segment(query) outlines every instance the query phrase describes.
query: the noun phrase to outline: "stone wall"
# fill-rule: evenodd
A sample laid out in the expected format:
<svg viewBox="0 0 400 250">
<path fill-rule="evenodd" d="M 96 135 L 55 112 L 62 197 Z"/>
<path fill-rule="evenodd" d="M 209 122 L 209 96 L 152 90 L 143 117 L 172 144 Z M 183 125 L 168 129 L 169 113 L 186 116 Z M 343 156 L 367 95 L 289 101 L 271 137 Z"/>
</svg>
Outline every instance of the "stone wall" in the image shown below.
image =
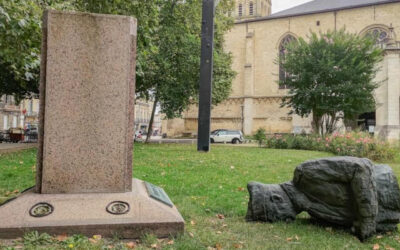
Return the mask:
<svg viewBox="0 0 400 250">
<path fill-rule="evenodd" d="M 212 128 L 242 128 L 245 134 L 251 134 L 261 127 L 265 128 L 270 133 L 290 133 L 304 130 L 309 132 L 311 128 L 311 118 L 304 119 L 288 116 L 288 110 L 279 108 L 280 98 L 288 93 L 286 89 L 280 89 L 277 82 L 279 77 L 279 68 L 275 61 L 278 55 L 280 42 L 288 34 L 298 37 L 306 38 L 310 31 L 319 32 L 344 28 L 351 33 L 362 34 L 367 30 L 375 25 L 379 25 L 388 28 L 391 24 L 394 29 L 394 35 L 398 34 L 396 40 L 400 40 L 400 3 L 393 3 L 373 6 L 300 16 L 273 19 L 240 21 L 236 23 L 233 29 L 225 35 L 225 49 L 233 54 L 234 59 L 232 68 L 238 73 L 233 82 L 231 98 L 214 108 L 212 112 Z M 383 137 L 398 138 L 398 132 L 384 132 L 388 129 L 392 131 L 399 125 L 399 98 L 400 60 L 398 50 L 387 51 L 383 67 L 378 75 L 378 79 L 386 80 L 380 89 L 376 92 L 377 100 L 380 104 L 377 109 L 377 129 L 381 128 L 378 133 L 383 133 Z M 196 107 L 192 107 L 184 116 L 183 127 L 178 128 L 178 123 L 174 122 L 167 131 L 167 134 L 180 133 L 177 131 L 197 132 L 196 118 L 197 116 Z M 242 104 L 232 104 L 231 99 L 239 99 L 243 100 Z M 215 122 L 221 119 L 225 122 Z"/>
</svg>

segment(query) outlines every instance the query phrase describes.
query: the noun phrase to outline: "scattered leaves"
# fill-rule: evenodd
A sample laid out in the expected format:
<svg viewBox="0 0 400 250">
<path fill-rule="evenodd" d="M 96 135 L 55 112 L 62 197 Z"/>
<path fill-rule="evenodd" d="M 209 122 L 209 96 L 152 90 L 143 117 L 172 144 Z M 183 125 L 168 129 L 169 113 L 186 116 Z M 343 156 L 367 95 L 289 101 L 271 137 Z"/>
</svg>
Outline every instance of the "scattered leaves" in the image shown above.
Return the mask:
<svg viewBox="0 0 400 250">
<path fill-rule="evenodd" d="M 64 241 L 68 238 L 67 234 L 60 234 L 62 235 L 57 235 L 56 238 L 57 241 Z"/>
<path fill-rule="evenodd" d="M 128 242 L 127 244 L 126 242 L 126 247 L 132 249 L 134 249 L 136 247 L 136 243 L 134 242 Z"/>
<path fill-rule="evenodd" d="M 233 247 L 237 249 L 239 249 L 243 248 L 243 245 L 238 243 L 234 243 L 236 244 L 233 244 Z"/>
<path fill-rule="evenodd" d="M 215 216 L 219 219 L 225 219 L 225 216 L 222 214 L 218 214 Z"/>
<path fill-rule="evenodd" d="M 93 235 L 93 239 L 98 240 L 102 239 L 102 236 L 100 235 Z"/>
</svg>

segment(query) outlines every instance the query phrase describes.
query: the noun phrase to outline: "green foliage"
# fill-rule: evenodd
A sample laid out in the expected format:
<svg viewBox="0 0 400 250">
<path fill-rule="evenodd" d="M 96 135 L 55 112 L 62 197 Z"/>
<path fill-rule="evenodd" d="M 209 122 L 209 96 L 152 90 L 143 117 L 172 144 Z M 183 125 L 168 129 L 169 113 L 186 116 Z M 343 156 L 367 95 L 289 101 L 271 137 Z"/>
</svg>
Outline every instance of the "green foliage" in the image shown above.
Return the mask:
<svg viewBox="0 0 400 250">
<path fill-rule="evenodd" d="M 287 77 L 280 82 L 290 88 L 288 97 L 284 98 L 282 105 L 291 109 L 291 113 L 295 113 L 303 117 L 308 116 L 312 113 L 313 117 L 314 129 L 316 133 L 333 132 L 336 123 L 339 118 L 338 114 L 343 114 L 345 119 L 354 119 L 363 113 L 375 111 L 375 100 L 372 92 L 379 86 L 373 80 L 378 70 L 377 63 L 382 60 L 382 50 L 376 47 L 374 40 L 370 37 L 362 37 L 341 31 L 329 31 L 325 34 L 311 33 L 307 41 L 302 38 L 289 44 L 286 48 L 286 55 L 278 58 L 279 63 L 287 73 Z"/>
<path fill-rule="evenodd" d="M 256 133 L 255 135 L 254 133 L 254 139 L 258 141 L 259 146 L 261 147 L 264 142 L 266 139 L 266 130 L 263 128 L 259 128 Z"/>
<path fill-rule="evenodd" d="M 40 246 L 52 244 L 54 242 L 53 238 L 49 235 L 45 233 L 41 234 L 36 231 L 32 231 L 24 235 L 23 239 L 25 247 L 26 246 Z"/>
<path fill-rule="evenodd" d="M 145 0 L 126 0 L 110 1 L 76 0 L 75 4 L 79 10 L 100 13 L 130 15 L 138 18 L 138 31 L 137 92 L 138 96 L 147 99 L 152 99 L 159 104 L 163 113 L 169 118 L 179 117 L 190 105 L 196 103 L 198 98 L 200 61 L 201 29 L 201 0 L 180 1 L 174 0 L 163 1 Z M 223 35 L 233 24 L 233 20 L 224 14 L 233 8 L 234 0 L 221 0 L 216 12 L 216 26 L 214 60 L 214 75 L 213 104 L 218 104 L 230 96 L 231 84 L 235 74 L 231 69 L 232 59 L 231 55 L 223 51 Z"/>
<path fill-rule="evenodd" d="M 5 94 L 16 94 L 17 99 L 20 99 L 31 92 L 37 92 L 38 84 L 40 45 L 40 17 L 41 9 L 34 1 L 0 0 L 0 95 Z"/>
<path fill-rule="evenodd" d="M 383 142 L 373 138 L 367 133 L 352 133 L 341 134 L 335 133 L 327 137 L 323 137 L 316 135 L 276 135 L 269 138 L 266 143 L 268 148 L 287 149 L 293 149 L 310 150 L 330 152 L 336 155 L 345 156 L 365 157 L 375 161 L 393 161 L 397 153 L 398 149 L 386 142 Z"/>
</svg>

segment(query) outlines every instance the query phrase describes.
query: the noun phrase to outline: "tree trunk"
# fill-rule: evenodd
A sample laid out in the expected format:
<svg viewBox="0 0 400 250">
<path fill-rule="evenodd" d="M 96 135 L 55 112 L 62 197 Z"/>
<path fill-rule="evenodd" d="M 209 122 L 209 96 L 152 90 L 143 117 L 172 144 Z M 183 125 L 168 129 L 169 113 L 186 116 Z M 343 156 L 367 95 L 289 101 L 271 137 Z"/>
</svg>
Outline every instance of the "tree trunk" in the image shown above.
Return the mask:
<svg viewBox="0 0 400 250">
<path fill-rule="evenodd" d="M 312 124 L 314 132 L 315 133 L 319 135 L 320 135 L 321 130 L 321 126 L 320 121 L 321 123 L 321 117 L 317 117 L 319 116 L 315 115 L 315 112 L 313 112 L 313 119 Z"/>
<path fill-rule="evenodd" d="M 147 136 L 145 142 L 146 144 L 150 142 L 151 136 L 153 132 L 153 126 L 154 118 L 155 114 L 158 101 L 157 95 L 156 94 L 154 101 L 153 107 L 150 120 L 149 123 Z"/>
</svg>

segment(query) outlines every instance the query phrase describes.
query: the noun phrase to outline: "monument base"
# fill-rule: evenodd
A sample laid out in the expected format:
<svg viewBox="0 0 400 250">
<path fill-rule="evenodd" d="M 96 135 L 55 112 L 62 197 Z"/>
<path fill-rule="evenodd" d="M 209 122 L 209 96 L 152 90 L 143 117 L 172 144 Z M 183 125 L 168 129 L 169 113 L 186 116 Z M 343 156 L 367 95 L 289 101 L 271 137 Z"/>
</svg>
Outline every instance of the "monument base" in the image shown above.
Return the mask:
<svg viewBox="0 0 400 250">
<path fill-rule="evenodd" d="M 174 236 L 184 231 L 184 220 L 174 205 L 170 202 L 168 197 L 162 189 L 137 179 L 133 179 L 132 192 L 122 193 L 76 194 L 39 194 L 30 189 L 13 200 L 11 200 L 0 206 L 0 238 L 13 238 L 20 237 L 30 231 L 45 232 L 52 235 L 67 234 L 82 234 L 87 236 L 100 235 L 104 237 L 112 237 L 116 235 L 122 238 L 131 239 L 139 238 L 146 233 L 152 233 L 159 237 Z"/>
</svg>

